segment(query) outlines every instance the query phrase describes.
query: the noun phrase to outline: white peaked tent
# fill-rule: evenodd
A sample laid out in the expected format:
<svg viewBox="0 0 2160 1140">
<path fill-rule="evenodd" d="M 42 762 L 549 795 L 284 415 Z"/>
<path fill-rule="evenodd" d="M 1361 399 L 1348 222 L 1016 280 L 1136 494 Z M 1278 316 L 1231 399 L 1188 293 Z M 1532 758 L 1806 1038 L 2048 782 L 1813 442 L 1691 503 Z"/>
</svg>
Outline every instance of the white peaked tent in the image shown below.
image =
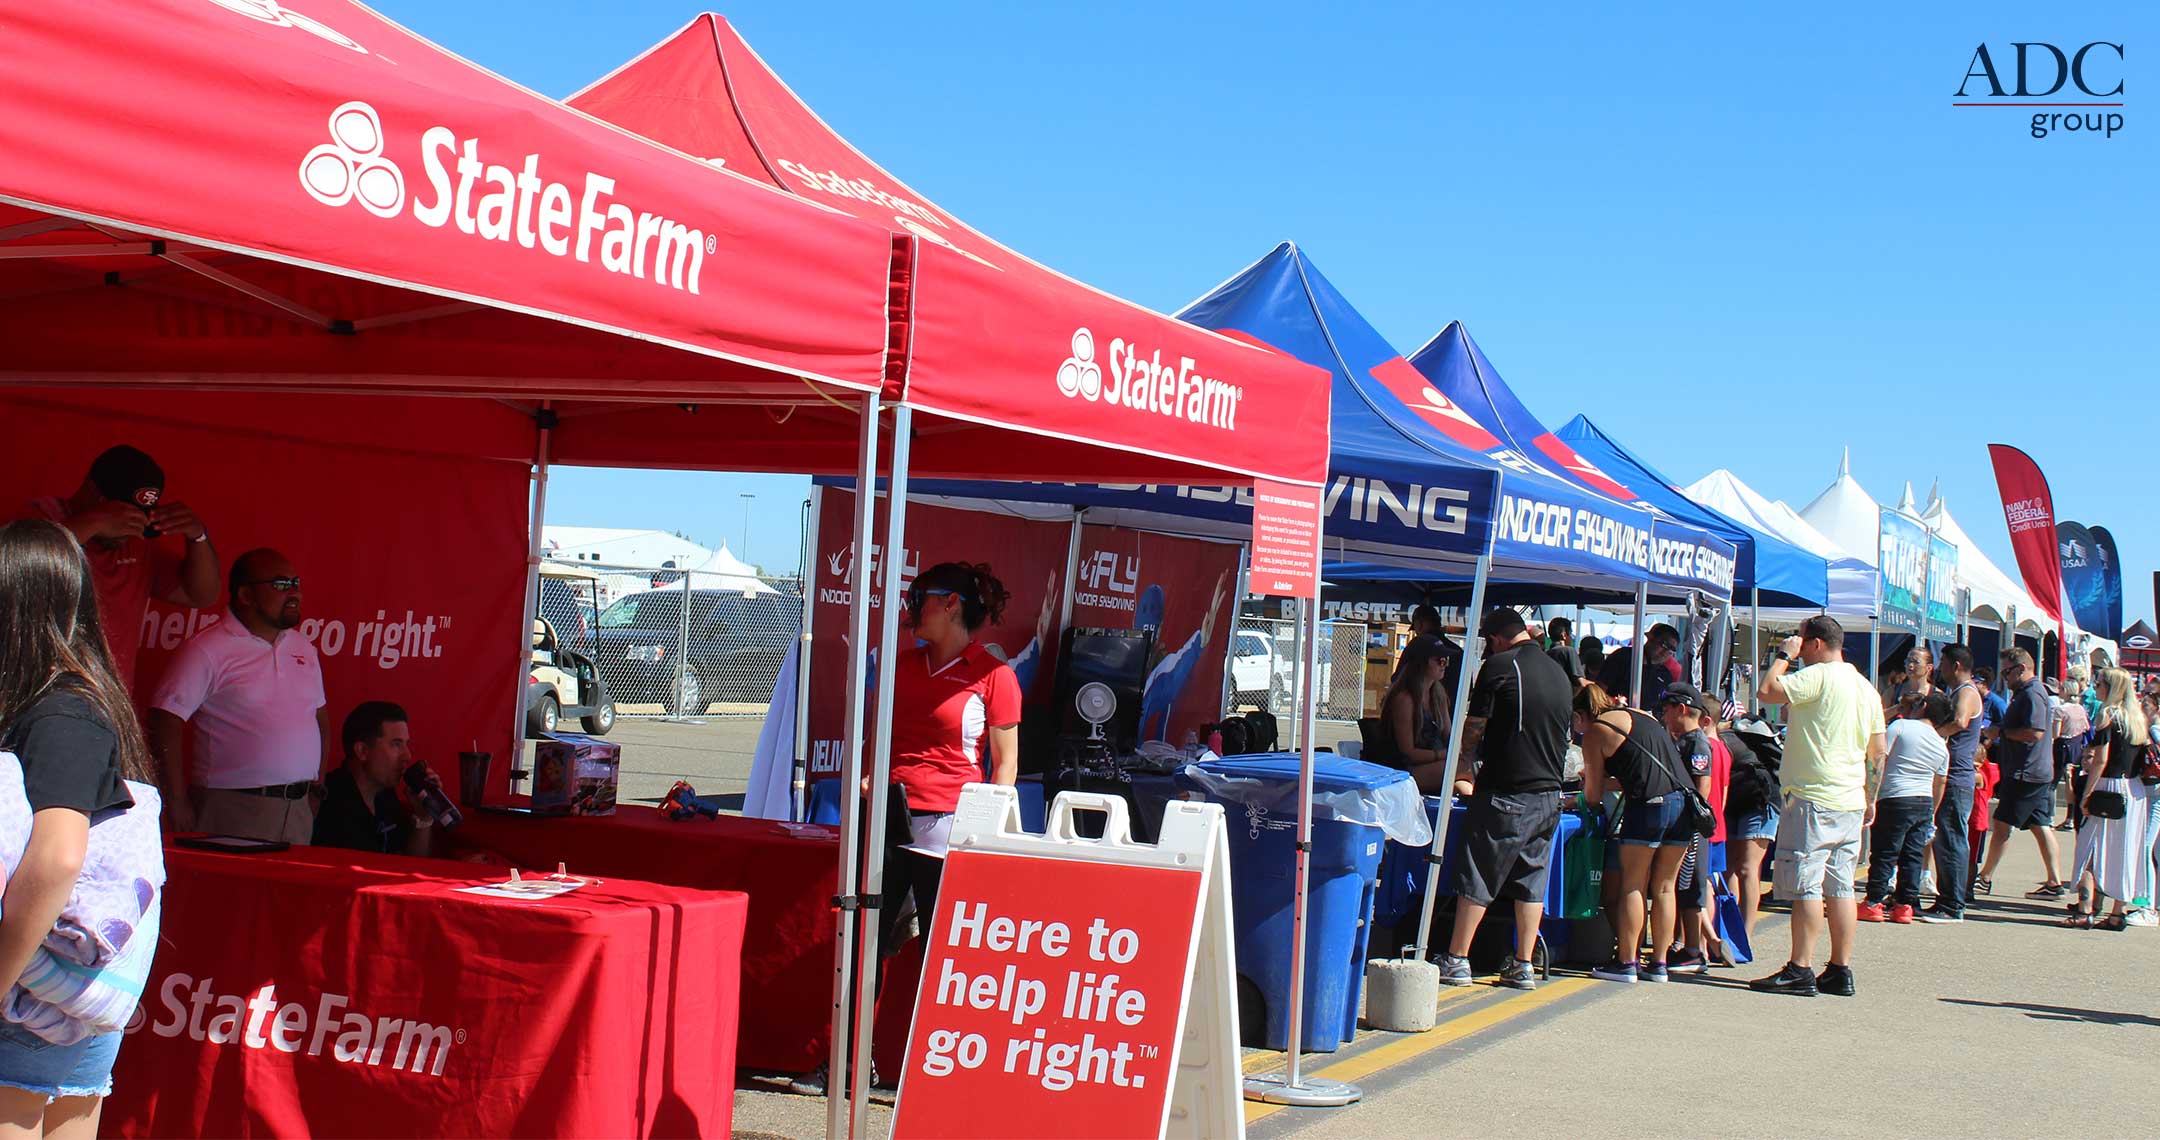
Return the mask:
<svg viewBox="0 0 2160 1140">
<path fill-rule="evenodd" d="M 1824 611 L 1843 620 L 1867 618 L 1872 612 L 1875 598 L 1875 570 L 1830 539 L 1782 502 L 1767 499 L 1728 470 L 1719 468 L 1681 491 L 1691 499 L 1740 522 L 1775 535 L 1829 561 L 1830 599 Z M 1786 610 L 1764 610 L 1765 615 L 1781 621 L 1796 620 L 1816 611 Z"/>
<path fill-rule="evenodd" d="M 717 589 L 742 592 L 745 596 L 779 592 L 759 578 L 757 568 L 733 555 L 724 544 L 701 564 L 690 567 L 695 573 L 693 587 L 700 589 Z"/>
<path fill-rule="evenodd" d="M 2018 630 L 2028 633 L 2039 633 L 2045 631 L 2046 621 L 2040 609 L 2023 587 L 1997 567 L 1984 555 L 1948 509 L 1937 490 L 1919 517 L 1937 536 L 1958 548 L 1958 585 L 1970 593 L 1969 606 L 1973 618 L 1998 624 L 2008 619 L 2014 606 Z"/>
<path fill-rule="evenodd" d="M 1803 519 L 1834 542 L 1849 555 L 1872 567 L 1878 564 L 1880 504 L 1850 475 L 1849 450 L 1843 456 L 1836 479 L 1799 513 Z"/>
</svg>

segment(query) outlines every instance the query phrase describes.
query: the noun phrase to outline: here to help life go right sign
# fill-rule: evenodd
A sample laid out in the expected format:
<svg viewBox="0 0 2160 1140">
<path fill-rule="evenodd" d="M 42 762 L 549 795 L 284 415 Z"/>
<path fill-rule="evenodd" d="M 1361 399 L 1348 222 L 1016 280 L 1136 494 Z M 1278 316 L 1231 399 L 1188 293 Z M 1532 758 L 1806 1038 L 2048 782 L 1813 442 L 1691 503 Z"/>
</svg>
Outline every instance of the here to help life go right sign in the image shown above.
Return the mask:
<svg viewBox="0 0 2160 1140">
<path fill-rule="evenodd" d="M 1177 1087 L 1179 1052 L 1193 975 L 1218 963 L 1228 977 L 1227 906 L 1219 922 L 1221 953 L 1200 956 L 1203 892 L 1210 887 L 1205 849 L 1183 867 L 1092 861 L 1081 844 L 1056 857 L 954 846 L 947 861 L 926 952 L 892 1132 L 893 1137 L 1034 1137 L 1053 1138 L 1162 1137 L 1174 1096 L 1193 1096 Z M 1206 1053 L 1226 1052 L 1230 1111 L 1237 1112 L 1234 1006 L 1202 984 L 1209 996 L 1196 1004 L 1228 1016 L 1223 1032 L 1206 1034 Z M 1211 1129 L 1213 1135 L 1242 1135 L 1241 1114 L 1228 1132 Z M 1005 846 L 1019 839 L 1053 847 L 1051 840 L 1006 836 Z M 1208 837 L 1220 844 L 1219 820 Z"/>
</svg>

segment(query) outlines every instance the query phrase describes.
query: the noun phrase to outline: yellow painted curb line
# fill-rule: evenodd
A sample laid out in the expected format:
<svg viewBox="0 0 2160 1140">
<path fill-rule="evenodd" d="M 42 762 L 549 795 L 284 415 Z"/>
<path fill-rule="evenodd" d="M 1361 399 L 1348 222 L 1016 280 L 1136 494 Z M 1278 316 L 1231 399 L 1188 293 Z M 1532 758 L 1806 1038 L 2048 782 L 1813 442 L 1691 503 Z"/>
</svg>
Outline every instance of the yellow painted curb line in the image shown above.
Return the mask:
<svg viewBox="0 0 2160 1140">
<path fill-rule="evenodd" d="M 1254 1052 L 1246 1056 L 1242 1072 L 1247 1076 L 1259 1075 L 1280 1070 L 1287 1066 L 1287 1055 L 1284 1051 L 1266 1050 Z M 1453 1002 L 1479 996 L 1489 996 L 1496 987 L 1479 984 L 1468 986 L 1443 988 L 1437 999 L 1436 1005 L 1443 1008 Z"/>
<path fill-rule="evenodd" d="M 1351 1083 L 1414 1058 L 1598 984 L 1591 978 L 1564 978 L 1544 984 L 1541 988 L 1466 1014 L 1420 1034 L 1393 1041 L 1313 1071 L 1310 1075 Z M 1245 1106 L 1245 1121 L 1249 1125 L 1280 1112 L 1289 1106 L 1248 1101 Z M 1460 987 L 1454 993 L 1474 992 L 1481 987 Z M 1443 994 L 1443 1002 L 1451 999 Z"/>
</svg>

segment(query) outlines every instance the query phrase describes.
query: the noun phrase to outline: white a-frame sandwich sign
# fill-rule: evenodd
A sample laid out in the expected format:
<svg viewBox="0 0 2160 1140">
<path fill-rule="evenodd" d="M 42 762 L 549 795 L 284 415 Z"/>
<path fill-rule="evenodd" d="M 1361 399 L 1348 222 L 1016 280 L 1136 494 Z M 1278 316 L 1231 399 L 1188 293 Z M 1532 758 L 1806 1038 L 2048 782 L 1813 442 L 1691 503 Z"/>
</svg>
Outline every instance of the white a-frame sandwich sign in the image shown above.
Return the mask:
<svg viewBox="0 0 2160 1140">
<path fill-rule="evenodd" d="M 892 1133 L 893 1137 L 1192 1138 L 1242 1138 L 1241 1068 L 1226 840 L 1220 806 L 1173 800 L 1167 806 L 1158 845 L 1132 842 L 1125 802 L 1111 797 L 1066 792 L 1055 800 L 1044 836 L 1024 833 L 1013 788 L 969 785 L 960 801 L 926 949 Z M 1083 838 L 1074 830 L 1074 811 L 1102 812 L 1106 820 L 1102 839 Z"/>
</svg>

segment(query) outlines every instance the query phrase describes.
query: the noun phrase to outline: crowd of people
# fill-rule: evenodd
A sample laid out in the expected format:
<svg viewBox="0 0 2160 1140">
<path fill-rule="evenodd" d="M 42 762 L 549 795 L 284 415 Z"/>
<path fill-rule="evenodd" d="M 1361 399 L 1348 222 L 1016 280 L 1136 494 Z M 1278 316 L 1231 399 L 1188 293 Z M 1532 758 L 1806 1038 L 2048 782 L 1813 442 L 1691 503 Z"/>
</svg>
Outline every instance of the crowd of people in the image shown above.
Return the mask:
<svg viewBox="0 0 2160 1140">
<path fill-rule="evenodd" d="M 1454 924 L 1435 957 L 1443 984 L 1469 985 L 1471 944 L 1491 907 L 1511 904 L 1515 938 L 1498 983 L 1528 989 L 1562 812 L 1573 807 L 1606 842 L 1605 907 L 1616 947 L 1590 974 L 1615 983 L 1656 982 L 1736 961 L 1730 937 L 1720 937 L 1716 898 L 1732 896 L 1731 937 L 1753 934 L 1767 861 L 1773 896 L 1791 906 L 1791 943 L 1783 966 L 1749 985 L 1766 994 L 1855 996 L 1853 949 L 1859 922 L 1953 924 L 1994 887 L 1995 872 L 2018 830 L 2038 844 L 2046 876 L 2025 897 L 2067 903 L 2066 926 L 2160 926 L 2160 751 L 2152 740 L 2160 682 L 2145 687 L 2097 653 L 2061 686 L 2041 678 L 2029 652 L 2011 647 L 1988 669 L 1963 645 L 1913 646 L 1877 684 L 1845 658 L 1845 629 L 1828 615 L 1810 618 L 1776 648 L 1750 697 L 1756 710 L 1781 709 L 1782 730 L 1683 679 L 1677 630 L 1664 624 L 1644 632 L 1639 675 L 1632 645 L 1595 658 L 1594 637 L 1577 644 L 1564 618 L 1536 632 L 1516 609 L 1500 606 L 1481 618 L 1485 647 L 1458 748 L 1447 741 L 1447 645 L 1433 632 L 1412 639 L 1382 706 L 1383 762 L 1408 769 L 1427 794 L 1449 790 L 1467 801 L 1456 873 Z M 2058 793 L 2067 799 L 2077 847 L 2066 865 L 2055 844 Z"/>
</svg>

